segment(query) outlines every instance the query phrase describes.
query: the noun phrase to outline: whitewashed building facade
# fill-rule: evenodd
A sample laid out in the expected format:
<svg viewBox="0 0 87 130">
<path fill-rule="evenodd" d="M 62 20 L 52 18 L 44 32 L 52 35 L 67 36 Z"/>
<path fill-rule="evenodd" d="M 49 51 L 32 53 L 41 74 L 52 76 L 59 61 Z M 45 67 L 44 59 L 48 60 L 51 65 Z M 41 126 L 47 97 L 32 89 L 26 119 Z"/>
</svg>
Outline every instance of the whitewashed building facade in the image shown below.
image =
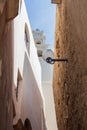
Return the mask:
<svg viewBox="0 0 87 130">
<path fill-rule="evenodd" d="M 42 90 L 44 95 L 45 101 L 45 110 L 46 116 L 47 130 L 57 130 L 56 118 L 55 109 L 54 101 L 53 90 L 52 82 L 53 80 L 53 65 L 46 63 L 47 62 L 43 60 L 42 56 L 44 51 L 47 51 L 45 50 L 50 49 L 50 45 L 48 44 L 46 44 L 46 38 L 43 31 L 41 31 L 38 29 L 34 30 L 33 29 L 33 34 L 37 49 L 37 51 L 39 59 L 41 65 L 42 75 Z"/>
<path fill-rule="evenodd" d="M 25 5 L 24 0 L 22 0 L 20 4 L 19 12 L 18 16 L 14 19 L 13 23 L 14 33 L 13 37 L 14 47 L 13 45 L 14 51 L 14 85 L 13 90 L 14 91 L 16 92 L 16 96 L 15 98 L 15 94 L 13 91 L 13 96 L 14 106 L 15 111 L 16 115 L 13 120 L 13 125 L 17 124 L 18 120 L 21 119 L 24 124 L 25 119 L 29 119 L 31 123 L 32 129 L 33 130 L 46 130 L 46 126 L 44 110 L 44 101 L 42 89 L 41 82 L 41 68 L 37 54 L 36 48 L 35 45 L 33 38 L 31 29 Z"/>
</svg>

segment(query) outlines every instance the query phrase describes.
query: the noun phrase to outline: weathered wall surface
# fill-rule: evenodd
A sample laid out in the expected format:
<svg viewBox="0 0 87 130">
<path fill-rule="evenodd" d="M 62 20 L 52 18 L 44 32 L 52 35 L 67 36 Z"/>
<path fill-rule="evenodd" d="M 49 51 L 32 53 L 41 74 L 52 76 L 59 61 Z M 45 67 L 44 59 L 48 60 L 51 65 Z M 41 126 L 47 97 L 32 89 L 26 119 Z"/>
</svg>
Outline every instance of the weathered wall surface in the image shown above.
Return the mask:
<svg viewBox="0 0 87 130">
<path fill-rule="evenodd" d="M 10 21 L 8 20 L 13 18 L 17 15 L 18 11 L 19 0 L 18 2 L 18 0 L 16 1 L 16 5 L 14 10 L 13 11 L 12 6 L 14 6 L 14 3 L 10 5 L 10 1 L 8 0 L 3 0 L 3 1 L 1 0 L 0 3 L 0 130 L 12 130 L 13 118 L 13 112 L 12 95 L 13 78 L 13 30 L 12 21 Z M 11 12 L 13 13 L 10 13 Z"/>
<path fill-rule="evenodd" d="M 2 34 L 0 38 L 0 64 L 1 62 L 0 69 L 0 129 L 3 130 L 12 130 L 12 120 L 13 116 L 12 113 L 12 83 L 13 79 L 12 76 L 13 78 L 12 73 L 12 63 L 13 65 L 12 56 L 12 24 L 13 23 L 9 22 L 7 23 L 6 23 Z M 3 25 L 3 23 L 0 23 L 0 25 Z"/>
<path fill-rule="evenodd" d="M 55 63 L 54 70 L 54 92 L 56 108 L 57 117 L 57 121 L 59 130 L 87 130 L 87 82 L 87 59 L 86 61 L 87 55 L 87 25 L 86 27 L 87 19 L 87 14 L 86 16 L 87 8 L 87 2 L 86 0 L 80 1 L 82 0 L 63 0 L 61 5 L 57 5 L 56 22 L 55 41 L 55 56 L 62 57 L 66 57 L 69 59 L 68 63 Z"/>
</svg>

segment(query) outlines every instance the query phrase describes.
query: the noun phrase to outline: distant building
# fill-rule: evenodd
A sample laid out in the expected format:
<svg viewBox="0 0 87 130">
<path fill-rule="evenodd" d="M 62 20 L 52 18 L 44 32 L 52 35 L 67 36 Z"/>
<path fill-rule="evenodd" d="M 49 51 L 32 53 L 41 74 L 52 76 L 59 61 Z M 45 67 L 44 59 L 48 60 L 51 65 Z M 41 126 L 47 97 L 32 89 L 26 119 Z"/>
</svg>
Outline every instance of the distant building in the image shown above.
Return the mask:
<svg viewBox="0 0 87 130">
<path fill-rule="evenodd" d="M 41 66 L 42 78 L 42 90 L 44 95 L 45 101 L 45 110 L 46 116 L 47 130 L 57 130 L 56 118 L 55 111 L 54 99 L 53 92 L 53 87 L 52 83 L 53 79 L 53 65 L 51 65 L 45 62 L 42 57 L 43 52 L 47 50 L 48 49 L 50 49 L 50 45 L 48 44 L 46 44 L 46 38 L 43 31 L 41 31 L 38 29 L 34 30 L 33 29 L 33 34 L 37 49 L 37 52 Z"/>
</svg>

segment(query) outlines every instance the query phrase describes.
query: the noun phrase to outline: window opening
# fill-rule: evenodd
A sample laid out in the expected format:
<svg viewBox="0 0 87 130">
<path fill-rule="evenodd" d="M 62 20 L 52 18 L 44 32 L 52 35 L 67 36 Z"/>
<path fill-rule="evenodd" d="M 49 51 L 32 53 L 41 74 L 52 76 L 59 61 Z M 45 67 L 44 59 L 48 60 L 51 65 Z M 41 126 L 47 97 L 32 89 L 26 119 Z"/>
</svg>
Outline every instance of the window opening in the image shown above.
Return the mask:
<svg viewBox="0 0 87 130">
<path fill-rule="evenodd" d="M 38 44 L 42 44 L 39 42 L 35 43 Z"/>
<path fill-rule="evenodd" d="M 37 51 L 38 57 L 42 57 L 42 51 L 39 50 Z"/>
<path fill-rule="evenodd" d="M 25 31 L 24 38 L 26 47 L 29 55 L 30 55 L 30 39 L 29 32 L 27 24 L 25 24 Z"/>
<path fill-rule="evenodd" d="M 18 101 L 19 88 L 21 80 L 22 80 L 21 74 L 20 73 L 18 69 L 17 83 L 16 92 L 16 100 Z"/>
</svg>

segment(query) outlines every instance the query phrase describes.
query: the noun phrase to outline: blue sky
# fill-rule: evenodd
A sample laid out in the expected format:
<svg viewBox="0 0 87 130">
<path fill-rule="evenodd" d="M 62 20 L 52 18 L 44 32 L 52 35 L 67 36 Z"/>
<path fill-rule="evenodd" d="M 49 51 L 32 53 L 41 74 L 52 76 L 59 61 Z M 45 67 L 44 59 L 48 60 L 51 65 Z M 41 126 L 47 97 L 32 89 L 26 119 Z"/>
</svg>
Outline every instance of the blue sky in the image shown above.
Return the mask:
<svg viewBox="0 0 87 130">
<path fill-rule="evenodd" d="M 38 28 L 39 30 L 44 31 L 45 34 L 47 39 L 46 42 L 47 43 L 49 43 L 51 47 L 52 50 L 54 47 L 54 40 L 55 24 L 55 15 L 56 5 L 51 3 L 51 0 L 25 0 L 25 3 L 26 5 L 29 18 L 32 30 L 34 30 Z"/>
</svg>

